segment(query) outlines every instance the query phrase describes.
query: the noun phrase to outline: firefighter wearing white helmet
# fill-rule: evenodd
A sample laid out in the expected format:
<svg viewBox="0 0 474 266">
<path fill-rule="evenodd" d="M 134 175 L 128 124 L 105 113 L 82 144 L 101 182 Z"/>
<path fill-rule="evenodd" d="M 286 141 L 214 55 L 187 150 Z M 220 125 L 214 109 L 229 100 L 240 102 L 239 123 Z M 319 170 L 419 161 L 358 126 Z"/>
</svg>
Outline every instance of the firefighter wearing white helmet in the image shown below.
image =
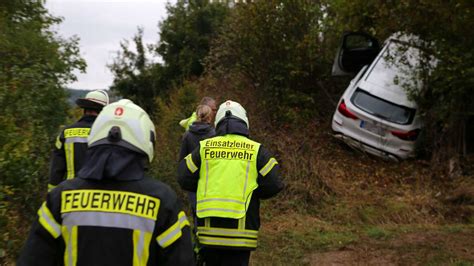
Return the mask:
<svg viewBox="0 0 474 266">
<path fill-rule="evenodd" d="M 89 137 L 88 159 L 78 173 L 77 178 L 63 182 L 48 194 L 47 199 L 38 212 L 38 218 L 32 227 L 32 231 L 19 258 L 18 265 L 54 265 L 58 264 L 75 265 L 195 265 L 189 223 L 175 192 L 166 184 L 146 176 L 147 165 L 154 157 L 155 128 L 147 113 L 141 108 L 129 100 L 123 99 L 104 108 L 93 125 Z"/>
<path fill-rule="evenodd" d="M 129 100 L 124 99 L 110 105 L 104 109 L 95 122 L 88 139 L 89 147 L 106 144 L 111 145 L 116 145 L 124 147 L 146 155 L 150 163 L 154 155 L 155 127 L 148 115 L 143 109 Z"/>
<path fill-rule="evenodd" d="M 85 97 L 76 100 L 76 104 L 83 109 L 83 116 L 75 123 L 64 128 L 58 136 L 52 154 L 52 159 L 51 159 L 48 191 L 52 190 L 55 187 L 61 182 L 66 179 L 70 179 L 74 178 L 84 162 L 87 145 L 87 139 L 92 125 L 103 107 L 109 104 L 109 97 L 106 91 L 102 90 L 88 92 Z"/>
<path fill-rule="evenodd" d="M 249 138 L 249 123 L 246 110 L 237 102 L 229 100 L 220 105 L 215 122 L 217 136 L 201 141 L 198 147 L 180 162 L 178 170 L 178 182 L 183 189 L 196 193 L 197 237 L 201 246 L 200 255 L 206 265 L 248 265 L 251 250 L 256 249 L 259 225 L 259 200 L 272 197 L 284 188 L 278 173 L 278 162 L 261 144 Z"/>
<path fill-rule="evenodd" d="M 215 123 L 216 127 L 226 116 L 232 116 L 236 118 L 240 119 L 246 123 L 248 129 L 249 127 L 249 123 L 246 111 L 238 102 L 234 102 L 234 101 L 229 100 L 225 102 L 220 106 L 216 115 Z"/>
</svg>

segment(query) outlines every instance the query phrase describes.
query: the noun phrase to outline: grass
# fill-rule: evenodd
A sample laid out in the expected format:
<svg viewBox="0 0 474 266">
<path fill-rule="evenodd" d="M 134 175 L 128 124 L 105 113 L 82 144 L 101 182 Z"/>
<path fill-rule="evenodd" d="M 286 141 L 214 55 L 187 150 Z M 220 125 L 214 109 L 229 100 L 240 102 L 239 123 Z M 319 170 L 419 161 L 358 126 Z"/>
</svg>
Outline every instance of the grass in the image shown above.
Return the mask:
<svg viewBox="0 0 474 266">
<path fill-rule="evenodd" d="M 391 232 L 383 228 L 379 227 L 370 227 L 365 230 L 366 235 L 371 238 L 381 240 L 386 240 L 393 236 L 393 232 Z"/>
<path fill-rule="evenodd" d="M 473 266 L 474 264 L 474 262 L 470 261 L 472 262 L 462 260 L 454 259 L 455 260 L 451 260 L 448 262 L 452 265 L 459 266 Z"/>
<path fill-rule="evenodd" d="M 431 258 L 427 261 L 423 262 L 424 261 L 420 262 L 421 265 L 432 266 L 450 265 L 455 266 L 473 266 L 474 262 L 461 259 L 453 257 L 453 255 L 442 251 L 440 251 L 440 252 L 436 254 Z"/>
<path fill-rule="evenodd" d="M 315 251 L 325 251 L 340 248 L 358 241 L 358 236 L 350 231 L 327 231 L 317 227 L 308 224 L 309 228 L 301 231 L 290 228 L 276 234 L 260 234 L 259 250 L 253 255 L 252 262 L 255 265 L 287 265 L 290 263 L 296 263 L 296 265 L 304 264 L 306 255 Z"/>
<path fill-rule="evenodd" d="M 290 212 L 287 204 L 292 205 L 296 202 L 286 202 L 284 198 L 277 198 L 269 201 L 263 202 L 261 211 L 262 217 L 262 228 L 260 233 L 259 248 L 252 256 L 252 265 L 287 265 L 291 263 L 298 265 L 307 265 L 313 263 L 327 252 L 332 255 L 340 254 L 342 260 L 349 256 L 355 256 L 358 262 L 364 261 L 364 256 L 371 260 L 382 258 L 377 263 L 383 264 L 390 262 L 402 265 L 469 265 L 471 258 L 463 253 L 461 249 L 472 249 L 474 246 L 469 237 L 474 236 L 474 226 L 470 224 L 455 224 L 451 223 L 439 224 L 433 223 L 424 216 L 425 212 L 417 211 L 417 205 L 410 204 L 408 200 L 387 197 L 380 203 L 361 200 L 344 201 L 328 200 L 316 206 L 312 206 L 313 210 L 305 212 L 299 208 L 292 208 Z M 304 204 L 308 208 L 312 208 L 308 204 Z"/>
<path fill-rule="evenodd" d="M 330 224 L 320 220 L 316 221 L 309 220 L 305 223 L 309 216 L 297 214 L 285 215 L 272 215 L 272 222 L 266 221 L 260 233 L 259 248 L 252 255 L 252 265 L 319 265 L 314 261 L 327 252 L 333 256 L 340 256 L 339 260 L 334 260 L 343 265 L 351 265 L 350 261 L 344 262 L 344 259 L 354 259 L 353 263 L 369 260 L 371 265 L 379 263 L 384 264 L 388 262 L 403 265 L 473 265 L 472 255 L 464 254 L 458 247 L 463 246 L 466 250 L 473 249 L 471 238 L 474 234 L 474 227 L 467 225 L 461 225 L 438 226 L 430 224 L 382 225 L 373 226 L 351 225 L 345 226 Z M 294 223 L 289 219 L 293 219 Z"/>
<path fill-rule="evenodd" d="M 447 225 L 443 227 L 443 230 L 448 233 L 457 233 L 462 232 L 465 228 L 465 226 L 463 225 L 458 224 L 454 224 L 452 225 Z"/>
</svg>

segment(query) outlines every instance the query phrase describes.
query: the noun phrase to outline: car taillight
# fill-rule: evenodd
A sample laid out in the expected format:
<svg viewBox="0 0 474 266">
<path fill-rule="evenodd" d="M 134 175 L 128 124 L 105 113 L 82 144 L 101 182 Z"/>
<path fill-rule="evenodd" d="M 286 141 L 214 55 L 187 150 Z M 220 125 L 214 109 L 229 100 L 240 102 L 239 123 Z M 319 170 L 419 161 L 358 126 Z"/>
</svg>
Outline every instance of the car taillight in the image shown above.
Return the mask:
<svg viewBox="0 0 474 266">
<path fill-rule="evenodd" d="M 415 141 L 419 135 L 420 129 L 417 129 L 406 132 L 400 131 L 391 131 L 391 134 L 399 138 L 400 139 L 410 141 Z"/>
<path fill-rule="evenodd" d="M 351 119 L 358 119 L 358 117 L 350 111 L 348 110 L 346 105 L 344 101 L 343 99 L 338 107 L 338 110 L 342 115 Z"/>
</svg>

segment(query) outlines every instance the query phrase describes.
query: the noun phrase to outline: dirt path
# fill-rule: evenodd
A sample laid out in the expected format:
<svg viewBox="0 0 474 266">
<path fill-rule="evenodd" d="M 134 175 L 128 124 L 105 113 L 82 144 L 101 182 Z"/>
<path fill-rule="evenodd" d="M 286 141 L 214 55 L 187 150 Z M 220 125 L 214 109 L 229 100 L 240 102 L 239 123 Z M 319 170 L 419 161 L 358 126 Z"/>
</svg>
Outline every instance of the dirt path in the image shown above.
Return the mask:
<svg viewBox="0 0 474 266">
<path fill-rule="evenodd" d="M 474 265 L 474 232 L 464 232 L 416 232 L 404 234 L 389 240 L 360 239 L 357 244 L 352 244 L 333 251 L 319 252 L 311 254 L 305 259 L 305 263 L 312 265 L 428 265 Z"/>
</svg>

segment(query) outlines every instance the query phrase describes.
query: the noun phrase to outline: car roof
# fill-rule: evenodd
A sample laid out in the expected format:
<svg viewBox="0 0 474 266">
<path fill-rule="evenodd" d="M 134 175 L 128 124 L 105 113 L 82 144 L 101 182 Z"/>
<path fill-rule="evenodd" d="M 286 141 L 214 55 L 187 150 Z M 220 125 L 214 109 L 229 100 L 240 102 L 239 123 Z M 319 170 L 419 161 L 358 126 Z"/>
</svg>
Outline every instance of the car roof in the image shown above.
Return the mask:
<svg viewBox="0 0 474 266">
<path fill-rule="evenodd" d="M 371 65 L 359 84 L 360 88 L 376 96 L 397 104 L 413 108 L 416 108 L 416 103 L 410 100 L 404 88 L 409 87 L 417 90 L 421 89 L 422 84 L 420 80 L 412 78 L 419 63 L 419 50 L 415 47 L 403 44 L 394 39 L 389 39 L 383 49 Z"/>
</svg>

